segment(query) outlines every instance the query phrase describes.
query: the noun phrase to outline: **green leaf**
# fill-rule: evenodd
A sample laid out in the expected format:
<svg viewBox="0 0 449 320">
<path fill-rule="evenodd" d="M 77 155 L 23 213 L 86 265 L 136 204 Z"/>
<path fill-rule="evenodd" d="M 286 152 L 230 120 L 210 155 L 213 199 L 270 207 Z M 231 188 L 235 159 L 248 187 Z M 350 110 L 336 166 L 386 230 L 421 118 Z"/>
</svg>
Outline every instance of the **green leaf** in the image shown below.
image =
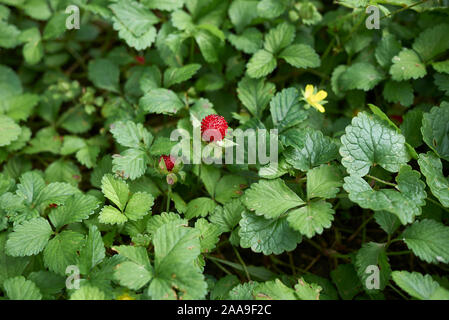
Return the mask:
<svg viewBox="0 0 449 320">
<path fill-rule="evenodd" d="M 435 197 L 442 203 L 444 207 L 449 207 L 449 182 L 447 178 L 443 175 L 443 168 L 441 160 L 432 152 L 429 151 L 427 154 L 420 154 L 418 161 L 422 173 L 426 178 L 427 184 Z"/>
<path fill-rule="evenodd" d="M 258 3 L 257 10 L 258 14 L 262 17 L 270 19 L 276 18 L 281 15 L 284 11 L 285 10 L 285 6 L 283 2 L 282 1 L 274 0 L 262 0 Z"/>
<path fill-rule="evenodd" d="M 26 221 L 21 224 L 16 226 L 10 234 L 6 243 L 6 254 L 16 257 L 19 256 L 28 256 L 37 254 L 43 250 L 47 244 L 53 232 L 50 225 L 47 220 L 41 217 L 40 217 L 27 221 Z"/>
<path fill-rule="evenodd" d="M 332 281 L 336 284 L 339 294 L 343 300 L 351 300 L 355 296 L 362 290 L 360 281 L 357 274 L 356 270 L 352 264 L 339 264 L 337 268 L 331 271 L 330 274 Z"/>
<path fill-rule="evenodd" d="M 79 168 L 72 162 L 68 160 L 57 160 L 48 166 L 45 172 L 45 180 L 49 182 L 66 182 L 74 186 L 77 186 L 81 179 L 81 174 Z"/>
<path fill-rule="evenodd" d="M 154 299 L 172 299 L 177 297 L 185 299 L 199 299 L 205 297 L 207 285 L 199 268 L 195 267 L 194 262 L 200 254 L 200 249 L 199 232 L 195 229 L 183 227 L 176 223 L 169 223 L 163 225 L 156 230 L 153 241 L 155 255 L 154 266 L 154 280 L 150 283 L 148 294 Z M 173 289 L 177 287 L 179 294 Z"/>
<path fill-rule="evenodd" d="M 12 142 L 18 139 L 21 132 L 21 130 L 20 126 L 15 123 L 11 118 L 0 114 L 0 147 L 9 145 Z"/>
<path fill-rule="evenodd" d="M 289 227 L 286 217 L 274 219 L 266 219 L 263 217 L 250 213 L 242 213 L 242 218 L 240 221 L 240 229 L 239 233 L 240 239 L 240 245 L 244 248 L 251 248 L 251 250 L 258 253 L 261 252 L 265 255 L 275 254 L 277 255 L 287 251 L 291 251 L 295 249 L 298 243 L 300 243 L 302 239 L 301 234 L 295 231 Z"/>
<path fill-rule="evenodd" d="M 277 63 L 275 57 L 269 52 L 264 49 L 259 50 L 252 56 L 247 65 L 247 74 L 252 78 L 260 78 L 266 76 L 272 72 L 276 67 Z"/>
<path fill-rule="evenodd" d="M 400 51 L 398 55 L 394 56 L 392 60 L 393 64 L 389 71 L 391 75 L 393 80 L 400 81 L 412 79 L 416 79 L 424 77 L 427 73 L 426 69 L 424 65 L 417 54 L 412 50 L 404 48 Z"/>
<path fill-rule="evenodd" d="M 134 262 L 129 261 L 125 261 L 117 265 L 115 271 L 114 276 L 117 281 L 123 286 L 127 287 L 133 290 L 138 290 L 145 286 L 152 278 L 153 275 L 151 270 L 148 270 L 144 265 L 140 265 Z"/>
<path fill-rule="evenodd" d="M 43 46 L 41 40 L 41 36 L 38 28 L 31 28 L 22 32 L 19 38 L 20 42 L 25 42 L 23 49 L 23 55 L 27 63 L 31 65 L 37 64 L 42 58 L 44 53 Z"/>
<path fill-rule="evenodd" d="M 156 38 L 156 29 L 153 25 L 157 23 L 159 20 L 151 11 L 146 9 L 141 3 L 129 0 L 123 0 L 112 3 L 109 7 L 114 14 L 112 18 L 113 24 L 113 28 L 119 32 L 119 37 L 125 40 L 128 45 L 138 50 L 143 50 L 151 46 Z"/>
<path fill-rule="evenodd" d="M 355 176 L 349 176 L 344 178 L 345 183 L 343 187 L 349 194 L 349 199 L 363 208 L 368 208 L 377 211 L 383 210 L 395 214 L 399 219 L 403 225 L 413 222 L 415 216 L 421 215 L 421 207 L 425 205 L 426 192 L 424 190 L 426 185 L 419 179 L 420 175 L 418 171 L 413 171 L 410 166 L 405 166 L 400 169 L 399 175 L 395 178 L 398 183 L 397 190 L 391 189 L 382 189 L 375 191 L 371 187 L 366 181 L 359 177 Z"/>
<path fill-rule="evenodd" d="M 150 146 L 153 139 L 152 134 L 139 123 L 137 124 L 131 121 L 119 121 L 111 125 L 110 129 L 116 141 L 123 146 L 131 148 L 138 148 L 142 146 L 146 147 Z"/>
<path fill-rule="evenodd" d="M 330 227 L 334 218 L 333 216 L 335 212 L 332 208 L 331 204 L 323 200 L 311 202 L 301 208 L 292 210 L 288 215 L 287 220 L 290 226 L 295 230 L 299 231 L 303 235 L 312 238 L 316 234 L 322 234 L 323 230 Z"/>
<path fill-rule="evenodd" d="M 275 85 L 270 82 L 266 82 L 262 79 L 252 79 L 248 77 L 244 77 L 238 84 L 237 93 L 239 98 L 242 103 L 254 117 L 260 118 L 262 114 L 275 92 Z"/>
<path fill-rule="evenodd" d="M 106 198 L 113 202 L 121 211 L 123 211 L 128 201 L 129 192 L 129 188 L 126 182 L 120 179 L 117 179 L 112 176 L 112 174 L 108 174 L 103 176 L 101 189 Z"/>
<path fill-rule="evenodd" d="M 423 144 L 423 140 L 421 131 L 421 127 L 423 115 L 423 111 L 416 109 L 412 109 L 403 116 L 403 122 L 400 127 L 401 132 L 405 137 L 407 142 L 413 147 L 417 147 Z"/>
<path fill-rule="evenodd" d="M 407 107 L 413 104 L 414 97 L 413 93 L 413 89 L 412 85 L 408 82 L 398 82 L 389 80 L 385 84 L 384 88 L 383 93 L 384 98 L 389 102 L 397 102 Z"/>
<path fill-rule="evenodd" d="M 295 294 L 298 296 L 299 300 L 320 300 L 320 296 L 322 289 L 318 284 L 312 283 L 310 284 L 304 281 L 304 278 L 300 278 L 294 288 L 295 288 Z"/>
<path fill-rule="evenodd" d="M 442 73 L 446 73 L 449 74 L 449 60 L 444 60 L 446 61 L 433 62 L 432 65 L 435 70 Z"/>
<path fill-rule="evenodd" d="M 215 200 L 219 203 L 224 204 L 229 201 L 233 198 L 239 198 L 243 193 L 243 189 L 247 187 L 248 182 L 244 177 L 236 175 L 224 175 L 218 182 L 215 189 Z"/>
<path fill-rule="evenodd" d="M 21 43 L 18 39 L 21 31 L 14 25 L 6 23 L 5 21 L 0 20 L 0 47 L 8 49 L 13 48 L 14 48 Z"/>
<path fill-rule="evenodd" d="M 295 294 L 295 291 L 284 284 L 278 279 L 266 282 L 260 284 L 255 288 L 253 292 L 253 296 L 258 300 L 298 300 L 298 298 Z"/>
<path fill-rule="evenodd" d="M 245 205 L 250 211 L 254 211 L 258 215 L 264 215 L 267 219 L 272 218 L 276 218 L 280 216 L 284 213 L 293 208 L 303 205 L 304 201 L 294 192 L 288 187 L 282 179 L 276 179 L 274 180 L 261 180 L 257 183 L 252 184 L 250 188 L 245 193 L 242 200 Z"/>
<path fill-rule="evenodd" d="M 240 35 L 229 34 L 228 39 L 229 41 L 235 48 L 248 54 L 252 54 L 258 51 L 262 47 L 263 39 L 263 35 L 258 29 L 254 28 L 248 28 L 243 31 Z"/>
<path fill-rule="evenodd" d="M 61 12 L 55 12 L 52 16 L 47 22 L 43 31 L 43 39 L 46 40 L 53 40 L 59 38 L 66 30 L 66 25 L 67 15 L 63 12 L 59 11 Z"/>
<path fill-rule="evenodd" d="M 3 286 L 3 283 L 6 279 L 15 277 L 16 276 L 20 276 L 30 263 L 30 257 L 12 257 L 6 254 L 5 246 L 7 238 L 7 234 L 3 232 L 0 235 L 0 286 Z"/>
<path fill-rule="evenodd" d="M 212 251 L 220 240 L 219 237 L 221 233 L 220 227 L 208 222 L 206 219 L 202 218 L 195 221 L 195 229 L 199 230 L 200 234 L 199 238 L 200 240 L 201 252 L 207 253 Z"/>
<path fill-rule="evenodd" d="M 418 299 L 423 300 L 430 300 L 433 295 L 437 290 L 439 286 L 438 282 L 434 281 L 430 275 L 423 275 L 417 272 L 397 271 L 392 272 L 392 278 L 397 285 L 411 296 Z"/>
<path fill-rule="evenodd" d="M 307 198 L 309 199 L 317 197 L 328 199 L 331 198 L 335 198 L 335 197 L 343 183 L 341 174 L 336 166 L 322 165 L 310 170 L 307 173 Z"/>
<path fill-rule="evenodd" d="M 411 250 L 421 259 L 429 263 L 436 263 L 440 262 L 445 263 L 449 263 L 449 249 L 447 245 L 449 238 L 449 227 L 433 220 L 425 219 L 424 220 L 415 222 L 404 231 L 402 235 L 404 241 Z"/>
<path fill-rule="evenodd" d="M 65 276 L 66 268 L 70 265 L 78 265 L 78 254 L 77 252 L 84 243 L 84 236 L 80 233 L 68 230 L 65 230 L 58 234 L 52 239 L 48 243 L 44 251 L 44 263 L 47 268 L 52 271 L 56 273 Z"/>
<path fill-rule="evenodd" d="M 351 125 L 346 127 L 345 134 L 341 138 L 342 145 L 339 151 L 342 157 L 341 161 L 350 175 L 363 176 L 369 172 L 371 166 L 379 165 L 390 172 L 398 172 L 401 165 L 406 164 L 410 158 L 405 145 L 405 138 L 381 120 L 364 112 L 360 112 L 357 116 L 352 119 Z"/>
<path fill-rule="evenodd" d="M 217 206 L 214 211 L 211 215 L 209 219 L 210 221 L 221 228 L 222 232 L 228 232 L 234 229 L 238 224 L 243 214 L 246 210 L 240 199 L 234 199 L 228 202 L 223 206 Z"/>
<path fill-rule="evenodd" d="M 372 64 L 365 62 L 357 62 L 348 67 L 341 75 L 339 78 L 339 85 L 341 89 L 346 91 L 349 90 L 360 89 L 358 90 L 368 91 L 374 88 L 379 82 L 383 80 L 383 76 Z"/>
<path fill-rule="evenodd" d="M 291 44 L 295 36 L 295 29 L 293 25 L 286 23 L 280 23 L 274 28 L 269 30 L 269 31 L 265 37 L 264 46 L 265 50 L 275 55 L 276 54 Z"/>
<path fill-rule="evenodd" d="M 284 153 L 286 161 L 296 169 L 303 171 L 307 171 L 316 166 L 327 163 L 337 158 L 338 152 L 338 146 L 331 138 L 324 136 L 322 132 L 314 129 L 306 128 L 304 134 L 303 141 L 295 141 L 300 144 L 300 147 L 289 147 Z"/>
<path fill-rule="evenodd" d="M 98 288 L 94 286 L 88 285 L 82 285 L 80 289 L 76 290 L 71 294 L 70 299 L 71 300 L 106 300 L 106 296 L 105 293 Z"/>
<path fill-rule="evenodd" d="M 84 245 L 80 250 L 79 260 L 80 272 L 83 274 L 89 274 L 92 268 L 93 268 L 104 260 L 106 253 L 105 247 L 100 232 L 96 226 L 93 225 L 89 227 L 89 232 Z"/>
<path fill-rule="evenodd" d="M 389 68 L 392 63 L 392 58 L 400 52 L 402 47 L 400 42 L 396 38 L 393 34 L 384 31 L 382 38 L 379 43 L 376 47 L 375 52 L 375 57 L 377 61 L 381 66 L 385 68 Z"/>
<path fill-rule="evenodd" d="M 288 63 L 297 68 L 312 68 L 319 67 L 321 63 L 318 55 L 313 48 L 308 45 L 304 44 L 293 44 L 284 49 L 279 55 L 279 57 L 285 59 Z"/>
<path fill-rule="evenodd" d="M 99 216 L 99 220 L 101 223 L 110 224 L 122 224 L 128 221 L 128 219 L 124 214 L 114 207 L 107 205 L 109 206 L 104 206 L 101 211 Z"/>
<path fill-rule="evenodd" d="M 300 105 L 299 100 L 300 96 L 298 91 L 294 88 L 287 88 L 278 93 L 271 99 L 270 104 L 270 110 L 273 120 L 273 124 L 279 128 L 279 132 L 281 132 L 304 121 L 307 117 L 307 113 L 305 109 Z"/>
<path fill-rule="evenodd" d="M 62 226 L 76 222 L 80 222 L 86 219 L 95 212 L 95 211 L 99 206 L 100 203 L 96 197 L 88 195 L 77 194 L 68 198 L 64 203 L 64 205 L 52 210 L 49 215 L 49 218 L 55 228 L 61 228 Z"/>
<path fill-rule="evenodd" d="M 168 88 L 169 87 L 175 84 L 177 84 L 185 81 L 188 80 L 197 73 L 197 71 L 201 68 L 201 64 L 189 64 L 179 68 L 167 68 L 164 72 L 164 87 Z"/>
<path fill-rule="evenodd" d="M 424 62 L 426 62 L 430 60 L 449 49 L 449 35 L 447 31 L 449 27 L 449 24 L 441 24 L 428 28 L 419 34 L 419 36 L 415 40 L 413 44 L 413 48 L 419 55 Z"/>
<path fill-rule="evenodd" d="M 113 155 L 113 166 L 112 170 L 117 173 L 124 177 L 129 179 L 134 180 L 140 177 L 145 173 L 147 164 L 148 158 L 145 151 L 137 149 L 131 148 L 133 149 L 128 149 L 119 155 Z"/>
<path fill-rule="evenodd" d="M 151 194 L 144 192 L 137 192 L 132 195 L 128 202 L 126 206 L 125 214 L 130 220 L 135 221 L 141 219 L 149 213 L 154 203 L 154 198 Z"/>
<path fill-rule="evenodd" d="M 257 9 L 258 1 L 252 0 L 236 0 L 231 3 L 228 10 L 229 17 L 231 21 L 236 28 L 237 32 L 241 32 L 246 26 L 250 24 L 253 19 L 257 17 Z"/>
<path fill-rule="evenodd" d="M 143 110 L 148 113 L 169 114 L 176 114 L 180 109 L 184 108 L 184 104 L 173 91 L 166 89 L 161 88 L 157 88 L 152 90 L 147 93 L 140 99 L 139 104 Z"/>
<path fill-rule="evenodd" d="M 390 276 L 392 271 L 390 266 L 388 262 L 388 258 L 386 252 L 385 244 L 381 244 L 372 242 L 370 242 L 363 245 L 361 249 L 357 253 L 355 259 L 355 266 L 360 280 L 365 287 L 366 291 L 374 291 L 377 289 L 369 289 L 366 287 L 368 284 L 373 285 L 373 283 L 368 283 L 369 281 L 368 277 L 372 276 L 372 271 L 369 270 L 368 267 L 375 266 L 379 268 L 379 290 L 384 290 L 389 281 Z"/>
<path fill-rule="evenodd" d="M 102 89 L 114 92 L 119 92 L 119 79 L 120 71 L 118 66 L 110 60 L 106 59 L 96 59 L 90 61 L 88 65 L 88 77 L 90 81 L 92 81 L 95 86 Z"/>
<path fill-rule="evenodd" d="M 423 117 L 421 130 L 423 137 L 424 142 L 440 157 L 448 161 L 449 161 L 449 142 L 447 138 L 446 138 L 449 131 L 449 127 L 447 127 L 449 120 L 449 103 L 442 103 L 440 107 L 433 107 L 428 113 L 424 113 Z"/>
<path fill-rule="evenodd" d="M 401 223 L 397 217 L 389 212 L 385 211 L 376 211 L 374 215 L 375 222 L 379 224 L 379 225 L 387 234 L 392 235 L 397 229 L 401 224 Z"/>
<path fill-rule="evenodd" d="M 156 9 L 160 10 L 171 11 L 179 9 L 184 5 L 185 0 L 145 0 L 144 2 L 145 6 L 151 9 Z"/>
<path fill-rule="evenodd" d="M 218 55 L 217 50 L 221 44 L 221 40 L 214 35 L 208 30 L 205 30 L 197 28 L 194 33 L 194 37 L 200 49 L 201 53 L 205 60 L 209 63 L 215 63 L 218 59 Z"/>
<path fill-rule="evenodd" d="M 42 300 L 42 295 L 35 283 L 33 281 L 27 280 L 22 276 L 17 276 L 19 277 L 10 278 L 5 281 L 3 285 L 6 294 L 10 300 Z"/>
<path fill-rule="evenodd" d="M 213 211 L 216 206 L 216 204 L 212 199 L 205 197 L 200 197 L 190 201 L 187 206 L 187 209 L 185 214 L 185 218 L 187 219 L 191 219 L 195 217 L 206 217 L 209 213 Z"/>
</svg>

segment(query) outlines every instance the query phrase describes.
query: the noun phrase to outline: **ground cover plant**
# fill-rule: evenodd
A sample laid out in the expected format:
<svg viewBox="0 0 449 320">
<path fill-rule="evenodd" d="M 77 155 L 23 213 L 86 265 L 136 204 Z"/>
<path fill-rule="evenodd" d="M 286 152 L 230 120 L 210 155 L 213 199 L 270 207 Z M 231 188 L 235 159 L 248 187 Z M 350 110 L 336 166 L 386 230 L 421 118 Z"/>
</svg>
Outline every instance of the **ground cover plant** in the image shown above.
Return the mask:
<svg viewBox="0 0 449 320">
<path fill-rule="evenodd" d="M 449 299 L 449 179 L 449 1 L 375 0 L 315 1 L 295 0 L 0 0 L 0 299 L 346 299 Z M 177 142 L 169 139 L 175 129 L 189 133 L 188 150 L 194 144 L 195 127 L 202 131 L 201 148 L 233 149 L 232 133 L 252 129 L 276 130 L 276 165 L 250 161 L 250 152 L 245 152 L 242 163 L 188 163 L 170 155 Z M 368 28 L 367 19 L 376 19 L 365 11 L 369 4 L 380 11 L 379 28 Z M 257 137 L 257 142 L 267 142 L 272 136 Z M 206 129 L 213 129 L 217 135 L 204 136 Z M 246 135 L 243 145 L 254 143 Z M 75 25 L 79 7 L 79 29 Z"/>
</svg>

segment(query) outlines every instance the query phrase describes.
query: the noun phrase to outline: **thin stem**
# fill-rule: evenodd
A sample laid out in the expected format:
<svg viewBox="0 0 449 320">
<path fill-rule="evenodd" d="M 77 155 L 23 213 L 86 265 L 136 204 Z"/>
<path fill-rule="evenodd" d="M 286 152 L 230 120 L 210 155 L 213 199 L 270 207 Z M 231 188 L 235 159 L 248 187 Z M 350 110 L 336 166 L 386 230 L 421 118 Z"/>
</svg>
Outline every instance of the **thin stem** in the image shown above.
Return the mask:
<svg viewBox="0 0 449 320">
<path fill-rule="evenodd" d="M 406 251 L 389 252 L 386 253 L 386 254 L 391 256 L 398 255 L 404 255 L 409 254 L 412 252 L 409 250 L 404 250 Z"/>
<path fill-rule="evenodd" d="M 389 182 L 376 177 L 371 175 L 366 175 L 366 177 L 367 177 L 374 180 L 384 184 L 387 185 L 391 186 L 396 188 L 397 186 L 396 184 L 392 183 Z"/>
<path fill-rule="evenodd" d="M 409 300 L 405 295 L 392 285 L 390 284 L 387 286 L 390 287 L 392 289 L 400 296 L 404 299 L 407 300 Z"/>
<path fill-rule="evenodd" d="M 373 220 L 373 216 L 370 217 L 362 223 L 354 233 L 349 237 L 347 241 L 349 242 L 353 240 L 356 236 L 366 225 L 367 224 L 371 221 L 372 218 Z"/>
<path fill-rule="evenodd" d="M 379 19 L 383 19 L 394 15 L 400 12 L 404 11 L 413 7 L 419 5 L 428 1 L 429 0 L 422 0 L 420 1 L 415 3 L 402 8 L 392 12 L 387 15 L 384 16 Z M 378 3 L 380 3 L 379 0 Z M 386 4 L 388 4 L 387 1 Z"/>
<path fill-rule="evenodd" d="M 233 246 L 232 247 L 240 263 L 243 267 L 245 273 L 248 280 L 249 281 L 251 281 L 251 278 L 247 269 L 246 265 L 241 256 L 238 250 Z"/>
<path fill-rule="evenodd" d="M 288 252 L 290 266 L 292 271 L 293 276 L 296 276 L 296 271 L 294 263 L 293 256 L 291 252 Z"/>
<path fill-rule="evenodd" d="M 172 192 L 171 185 L 168 185 L 167 199 L 166 204 L 166 212 L 168 213 L 170 208 L 171 192 Z"/>
<path fill-rule="evenodd" d="M 211 259 L 210 257 L 206 257 L 214 263 L 217 267 L 228 275 L 232 275 L 233 274 L 229 271 L 217 261 L 214 260 L 216 259 Z"/>
</svg>

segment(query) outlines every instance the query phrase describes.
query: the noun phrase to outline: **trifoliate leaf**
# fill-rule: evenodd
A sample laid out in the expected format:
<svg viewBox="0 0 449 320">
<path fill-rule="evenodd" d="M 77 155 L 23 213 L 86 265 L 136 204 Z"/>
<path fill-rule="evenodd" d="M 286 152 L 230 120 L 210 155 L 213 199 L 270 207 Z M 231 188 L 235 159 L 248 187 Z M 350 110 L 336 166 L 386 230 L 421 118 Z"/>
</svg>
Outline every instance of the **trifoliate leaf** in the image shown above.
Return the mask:
<svg viewBox="0 0 449 320">
<path fill-rule="evenodd" d="M 395 130 L 375 116 L 371 116 L 364 112 L 360 112 L 352 121 L 350 126 L 346 127 L 345 134 L 341 138 L 342 145 L 339 151 L 342 157 L 341 161 L 350 175 L 363 176 L 369 172 L 371 166 L 379 165 L 388 171 L 393 172 L 399 171 L 400 166 L 408 162 L 409 156 L 405 146 L 405 138 Z"/>
<path fill-rule="evenodd" d="M 240 245 L 244 248 L 249 248 L 257 253 L 261 252 L 265 255 L 275 254 L 278 255 L 285 251 L 291 251 L 295 249 L 298 243 L 300 243 L 302 239 L 301 234 L 290 228 L 285 217 L 274 219 L 266 219 L 263 217 L 250 213 L 242 213 L 242 218 L 240 221 L 240 228 L 239 232 L 240 240 Z"/>
<path fill-rule="evenodd" d="M 390 68 L 390 72 L 392 79 L 396 81 L 400 81 L 412 79 L 416 79 L 424 77 L 427 73 L 426 69 L 424 65 L 417 54 L 412 50 L 404 48 L 398 55 L 394 56 L 392 60 L 393 64 Z"/>
<path fill-rule="evenodd" d="M 126 182 L 118 178 L 114 178 L 111 174 L 106 174 L 108 175 L 103 176 L 101 189 L 106 198 L 107 198 L 120 208 L 121 211 L 123 211 L 128 200 L 129 192 L 129 188 Z"/>
<path fill-rule="evenodd" d="M 42 295 L 40 291 L 36 285 L 33 281 L 27 280 L 22 276 L 6 279 L 3 285 L 6 294 L 10 300 L 42 300 Z"/>
<path fill-rule="evenodd" d="M 277 179 L 273 180 L 261 180 L 257 183 L 252 184 L 250 189 L 246 190 L 245 194 L 242 199 L 243 202 L 250 211 L 254 211 L 258 216 L 262 215 L 269 219 L 270 218 L 276 218 L 291 209 L 304 204 L 304 201 L 294 192 L 288 187 L 282 179 Z"/>
<path fill-rule="evenodd" d="M 425 219 L 424 220 L 415 222 L 404 231 L 402 235 L 403 239 L 409 248 L 421 259 L 429 263 L 436 263 L 440 262 L 445 263 L 449 263 L 449 247 L 446 245 L 449 240 L 449 227 L 433 220 Z"/>
<path fill-rule="evenodd" d="M 46 219 L 39 217 L 22 223 L 22 224 L 15 226 L 13 232 L 10 234 L 6 243 L 6 254 L 16 257 L 19 256 L 28 256 L 37 254 L 43 250 L 47 244 L 53 232 L 50 225 Z"/>
<path fill-rule="evenodd" d="M 318 55 L 313 48 L 308 45 L 304 44 L 293 44 L 284 49 L 279 55 L 279 57 L 285 59 L 288 63 L 297 68 L 314 68 L 320 66 L 320 59 Z"/>
<path fill-rule="evenodd" d="M 44 251 L 44 263 L 47 268 L 56 273 L 61 275 L 65 275 L 66 269 L 69 265 L 77 265 L 78 261 L 78 251 L 82 245 L 84 241 L 84 236 L 77 232 L 66 230 L 58 234 L 52 239 L 48 243 Z"/>
<path fill-rule="evenodd" d="M 242 103 L 248 110 L 253 116 L 260 118 L 262 114 L 275 92 L 275 85 L 270 82 L 266 82 L 262 79 L 256 80 L 248 77 L 244 77 L 238 84 L 237 93 L 239 98 Z"/>
<path fill-rule="evenodd" d="M 287 220 L 290 226 L 295 230 L 299 231 L 303 235 L 312 238 L 316 234 L 321 234 L 324 228 L 329 228 L 334 218 L 333 215 L 335 211 L 332 208 L 331 204 L 323 200 L 311 202 L 301 208 L 292 210 L 288 215 Z"/>
</svg>

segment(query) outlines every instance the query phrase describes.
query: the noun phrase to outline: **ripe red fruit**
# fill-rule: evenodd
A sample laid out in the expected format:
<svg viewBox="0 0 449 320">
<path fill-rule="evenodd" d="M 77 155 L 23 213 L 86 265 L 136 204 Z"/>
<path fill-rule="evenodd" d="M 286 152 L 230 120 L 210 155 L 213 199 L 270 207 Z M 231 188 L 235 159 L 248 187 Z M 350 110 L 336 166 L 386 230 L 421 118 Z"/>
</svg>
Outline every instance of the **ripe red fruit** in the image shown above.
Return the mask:
<svg viewBox="0 0 449 320">
<path fill-rule="evenodd" d="M 225 137 L 228 125 L 224 117 L 215 114 L 211 114 L 202 119 L 201 126 L 201 130 L 202 136 L 204 140 L 209 142 L 214 141 L 221 141 Z"/>
<path fill-rule="evenodd" d="M 159 163 L 163 158 L 166 167 L 168 171 L 172 171 L 172 170 L 174 166 L 175 159 L 173 157 L 166 155 L 162 155 L 159 160 Z"/>
<path fill-rule="evenodd" d="M 141 56 L 136 56 L 134 57 L 138 64 L 139 63 L 140 65 L 144 65 L 145 63 L 145 57 Z"/>
</svg>

